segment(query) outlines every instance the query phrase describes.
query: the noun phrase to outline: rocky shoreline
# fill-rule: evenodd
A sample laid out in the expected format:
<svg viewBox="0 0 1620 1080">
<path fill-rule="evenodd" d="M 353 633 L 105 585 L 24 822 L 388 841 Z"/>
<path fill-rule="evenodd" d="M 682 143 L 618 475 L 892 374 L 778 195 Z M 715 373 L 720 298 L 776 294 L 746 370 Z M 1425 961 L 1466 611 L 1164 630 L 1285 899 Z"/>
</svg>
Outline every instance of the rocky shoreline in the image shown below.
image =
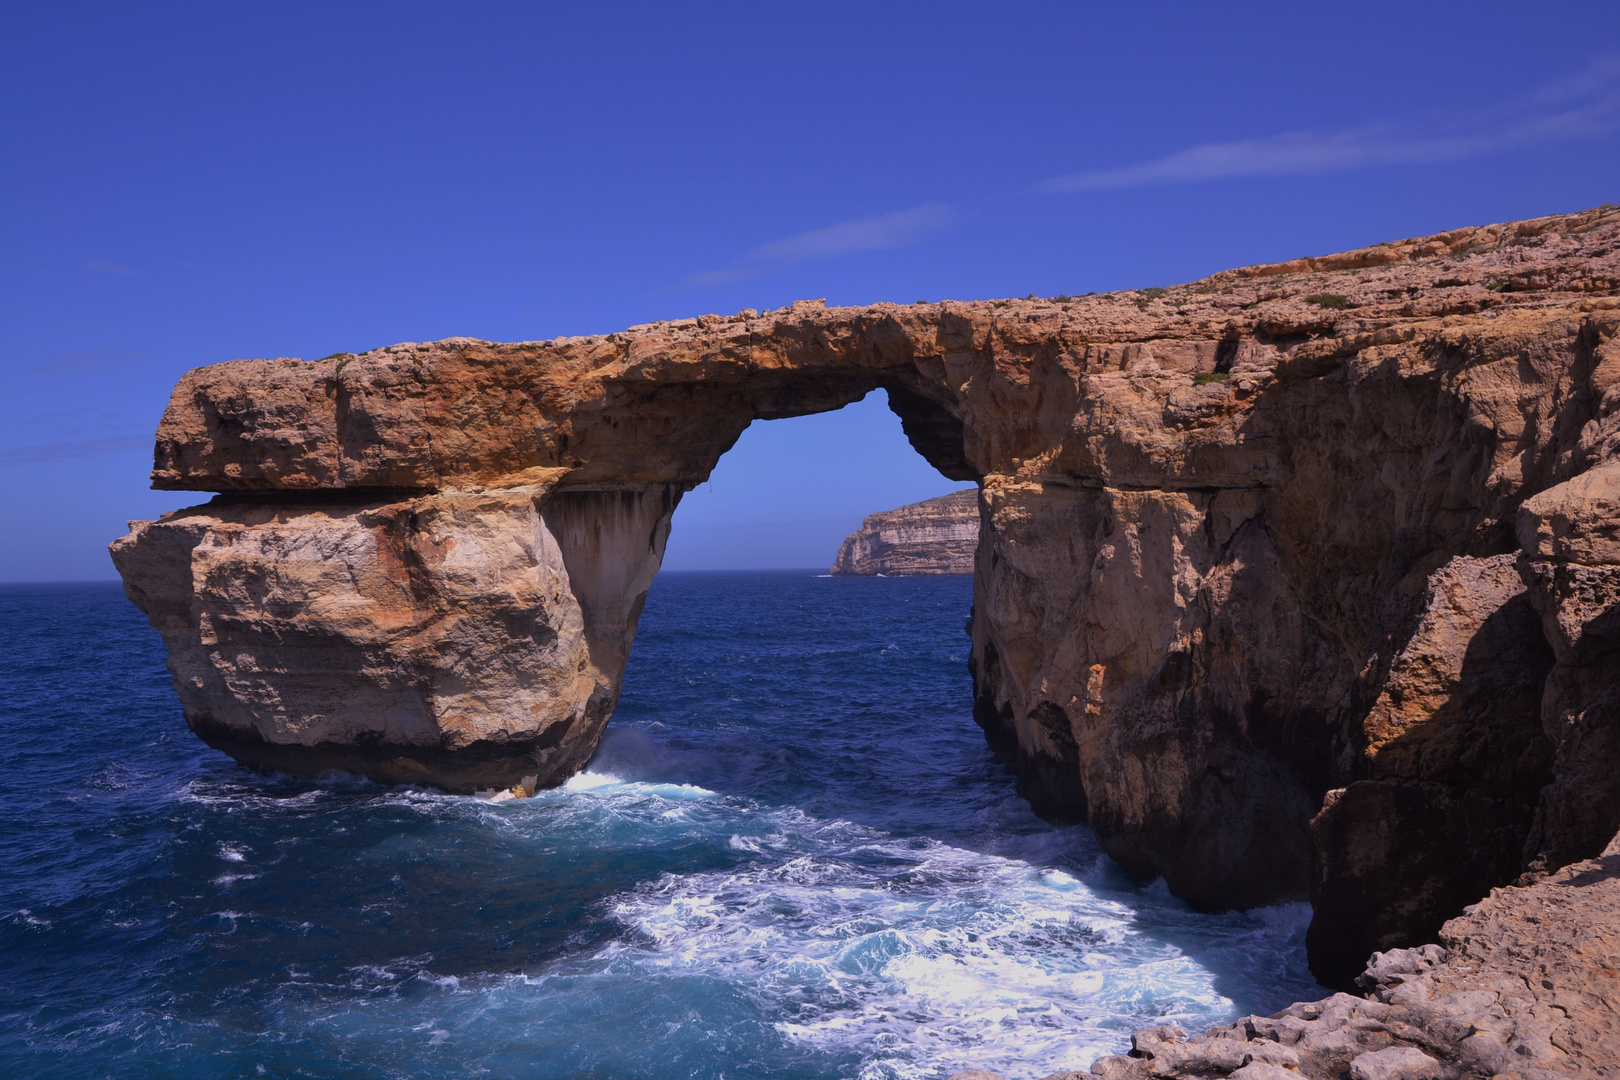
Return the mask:
<svg viewBox="0 0 1620 1080">
<path fill-rule="evenodd" d="M 1369 954 L 1418 947 L 1490 890 L 1599 856 L 1620 823 L 1620 210 L 1605 207 L 1222 273 L 1184 285 L 1091 296 L 826 309 L 820 302 L 641 326 L 616 334 L 505 344 L 456 338 L 304 360 L 238 360 L 191 371 L 178 384 L 156 435 L 154 486 L 219 493 L 209 502 L 141 523 L 112 547 L 126 590 L 164 637 L 176 689 L 194 732 L 249 765 L 313 774 L 329 767 L 460 791 L 559 784 L 588 761 L 615 707 L 638 616 L 677 506 L 752 421 L 832 410 L 882 388 L 913 446 L 946 477 L 979 485 L 971 659 L 976 718 L 1043 813 L 1088 822 L 1115 861 L 1201 908 L 1245 907 L 1309 895 L 1311 970 L 1327 985 L 1351 990 Z"/>
<path fill-rule="evenodd" d="M 1497 890 L 1442 927 L 1438 943 L 1375 954 L 1358 981 L 1365 995 L 1338 994 L 1319 1001 L 1298 1003 L 1269 1017 L 1248 1016 L 1193 1037 L 1176 1027 L 1153 1027 L 1135 1033 L 1131 1054 L 1100 1058 L 1088 1074 L 1124 1080 L 1211 1080 L 1218 1077 L 1250 1080 L 1444 1080 L 1605 1078 L 1620 1076 L 1620 839 L 1617 835 L 1600 857 L 1572 864 L 1553 874 Z M 958 1074 L 952 1080 L 990 1080 L 996 1075 L 978 1071 Z M 1085 1074 L 1061 1071 L 1046 1080 L 1073 1080 Z"/>
</svg>

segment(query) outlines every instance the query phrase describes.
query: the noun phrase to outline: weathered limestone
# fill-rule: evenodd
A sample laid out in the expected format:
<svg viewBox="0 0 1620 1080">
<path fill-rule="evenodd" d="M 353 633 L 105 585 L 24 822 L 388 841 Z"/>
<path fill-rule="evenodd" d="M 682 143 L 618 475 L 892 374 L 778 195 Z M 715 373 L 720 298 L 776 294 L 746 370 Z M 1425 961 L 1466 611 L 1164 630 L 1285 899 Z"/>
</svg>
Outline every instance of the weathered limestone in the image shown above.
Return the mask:
<svg viewBox="0 0 1620 1080">
<path fill-rule="evenodd" d="M 1193 1038 L 1174 1026 L 1150 1028 L 1135 1034 L 1132 1054 L 1098 1059 L 1090 1073 L 1119 1079 L 1231 1077 L 1246 1080 L 1327 1080 L 1474 1080 L 1487 1077 L 1539 1080 L 1620 1077 L 1620 1015 L 1615 988 L 1620 976 L 1620 840 L 1598 858 L 1570 865 L 1535 885 L 1500 889 L 1443 926 L 1438 943 L 1375 954 L 1359 981 L 1365 998 L 1342 993 L 1321 1001 L 1296 1004 L 1271 1017 L 1248 1016 Z"/>
<path fill-rule="evenodd" d="M 830 571 L 833 575 L 898 575 L 972 574 L 979 537 L 980 517 L 977 494 L 966 490 L 868 516 L 860 528 L 845 539 Z"/>
<path fill-rule="evenodd" d="M 548 498 L 539 484 L 493 492 L 446 494 L 400 501 L 324 502 L 312 495 L 270 504 L 227 496 L 154 522 L 135 523 L 131 536 L 115 545 L 114 557 L 131 598 L 147 612 L 169 646 L 169 665 L 190 726 L 206 741 L 250 765 L 310 774 L 334 767 L 397 783 L 422 782 L 464 791 L 509 785 L 527 774 L 555 784 L 585 765 L 616 702 L 634 621 L 667 539 L 668 508 L 659 494 L 571 492 Z"/>
<path fill-rule="evenodd" d="M 1419 944 L 1485 889 L 1595 855 L 1620 823 L 1615 478 L 1620 466 L 1620 211 L 1600 209 L 1219 274 L 1184 287 L 1081 298 L 826 309 L 819 304 L 643 326 L 612 335 L 507 345 L 459 339 L 322 359 L 233 361 L 184 376 L 158 429 L 154 486 L 227 493 L 210 504 L 137 526 L 113 550 L 129 591 L 164 635 L 189 723 L 207 739 L 248 763 L 306 772 L 333 766 L 460 789 L 559 782 L 588 759 L 616 697 L 635 622 L 675 507 L 752 420 L 832 410 L 882 387 L 913 445 L 946 476 L 980 483 L 972 657 L 978 719 L 1043 811 L 1089 819 L 1109 854 L 1201 906 L 1251 905 L 1309 891 L 1319 911 L 1310 946 L 1319 978 L 1348 986 L 1369 950 Z"/>
</svg>

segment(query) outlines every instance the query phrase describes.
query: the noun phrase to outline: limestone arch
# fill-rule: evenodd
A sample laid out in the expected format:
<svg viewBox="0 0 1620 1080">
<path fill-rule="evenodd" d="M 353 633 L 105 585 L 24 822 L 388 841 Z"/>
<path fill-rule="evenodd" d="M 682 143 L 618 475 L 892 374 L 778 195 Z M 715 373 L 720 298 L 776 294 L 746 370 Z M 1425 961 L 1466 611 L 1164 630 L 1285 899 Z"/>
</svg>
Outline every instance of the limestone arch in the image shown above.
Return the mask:
<svg viewBox="0 0 1620 1080">
<path fill-rule="evenodd" d="M 1599 525 L 1612 518 L 1613 458 L 1614 305 L 1592 291 L 1611 280 L 1620 218 L 1598 211 L 1453 232 L 1336 255 L 1223 272 L 1189 285 L 1094 296 L 827 309 L 819 303 L 633 327 L 623 333 L 502 345 L 459 338 L 304 361 L 239 361 L 196 370 L 180 381 L 157 434 L 154 486 L 225 493 L 214 502 L 134 526 L 112 552 L 128 591 L 162 633 L 190 723 L 251 761 L 323 747 L 379 777 L 461 784 L 533 758 L 566 770 L 613 680 L 592 665 L 584 619 L 561 550 L 571 528 L 623 517 L 651 539 L 667 501 L 699 480 L 750 418 L 814 412 L 884 384 L 928 403 L 900 408 L 916 446 L 950 476 L 957 419 L 962 459 L 978 474 L 986 533 L 975 581 L 974 654 L 980 695 L 1019 752 L 1050 761 L 1112 855 L 1199 905 L 1241 905 L 1342 890 L 1376 829 L 1333 792 L 1366 782 L 1441 793 L 1434 815 L 1397 813 L 1418 877 L 1391 882 L 1374 867 L 1362 877 L 1391 924 L 1357 916 L 1352 957 L 1431 933 L 1447 915 L 1432 886 L 1454 850 L 1487 852 L 1489 885 L 1519 858 L 1544 869 L 1598 850 L 1613 830 L 1612 776 L 1586 773 L 1580 739 L 1558 745 L 1551 769 L 1501 770 L 1452 714 L 1402 686 L 1404 654 L 1446 582 L 1515 566 L 1555 657 L 1550 675 L 1514 656 L 1497 665 L 1547 716 L 1608 715 L 1613 689 L 1607 598 L 1588 613 L 1568 581 L 1607 580 L 1616 558 Z M 1460 631 L 1425 655 L 1443 673 L 1501 593 L 1455 593 Z M 1467 714 L 1506 741 L 1548 739 L 1537 715 Z M 1459 797 L 1501 793 L 1508 824 L 1493 831 Z M 1389 726 L 1421 728 L 1424 755 L 1393 753 Z M 1354 973 L 1318 953 L 1322 977 L 1341 985 Z"/>
</svg>

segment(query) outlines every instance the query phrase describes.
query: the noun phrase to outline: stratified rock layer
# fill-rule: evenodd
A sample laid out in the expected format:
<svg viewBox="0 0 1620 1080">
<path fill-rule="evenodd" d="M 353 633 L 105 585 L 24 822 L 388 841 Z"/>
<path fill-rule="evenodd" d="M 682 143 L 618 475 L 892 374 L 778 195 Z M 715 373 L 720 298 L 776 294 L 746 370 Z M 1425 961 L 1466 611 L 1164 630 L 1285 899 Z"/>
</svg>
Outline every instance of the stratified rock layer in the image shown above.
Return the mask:
<svg viewBox="0 0 1620 1080">
<path fill-rule="evenodd" d="M 883 387 L 913 446 L 948 478 L 978 481 L 981 518 L 971 631 L 977 717 L 1044 812 L 1088 819 L 1111 856 L 1200 906 L 1253 905 L 1309 891 L 1318 910 L 1309 945 L 1318 977 L 1348 986 L 1368 952 L 1428 941 L 1461 905 L 1528 868 L 1541 873 L 1596 854 L 1620 823 L 1620 342 L 1620 211 L 1600 209 L 1218 274 L 1189 286 L 1079 298 L 827 309 L 818 303 L 637 327 L 621 334 L 506 345 L 459 338 L 322 359 L 231 361 L 183 377 L 158 430 L 154 486 L 226 492 L 210 504 L 137 525 L 112 550 L 129 592 L 163 634 L 188 721 L 205 739 L 249 763 L 308 772 L 334 766 L 461 789 L 559 782 L 588 758 L 616 699 L 637 616 L 677 503 L 753 420 L 832 410 Z"/>
<path fill-rule="evenodd" d="M 868 516 L 860 528 L 845 539 L 830 571 L 834 575 L 873 576 L 972 574 L 974 567 L 979 535 L 979 510 L 977 494 L 966 490 Z"/>
</svg>

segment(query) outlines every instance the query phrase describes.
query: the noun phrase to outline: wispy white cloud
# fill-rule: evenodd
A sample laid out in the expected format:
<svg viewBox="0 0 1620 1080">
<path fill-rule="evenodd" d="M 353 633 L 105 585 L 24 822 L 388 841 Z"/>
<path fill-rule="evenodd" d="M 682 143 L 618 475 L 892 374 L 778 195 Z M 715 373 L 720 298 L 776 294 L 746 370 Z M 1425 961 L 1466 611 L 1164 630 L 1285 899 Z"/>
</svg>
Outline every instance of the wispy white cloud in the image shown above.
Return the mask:
<svg viewBox="0 0 1620 1080">
<path fill-rule="evenodd" d="M 1078 192 L 1119 189 L 1236 177 L 1322 174 L 1380 165 L 1442 162 L 1548 142 L 1607 135 L 1620 129 L 1620 54 L 1600 56 L 1581 73 L 1544 88 L 1509 109 L 1451 124 L 1442 131 L 1438 125 L 1387 124 L 1327 133 L 1297 132 L 1267 137 L 1200 145 L 1151 160 L 1117 168 L 1089 170 L 1052 178 L 1037 186 L 1046 192 Z"/>
<path fill-rule="evenodd" d="M 748 259 L 766 262 L 794 262 L 864 251 L 883 250 L 908 246 L 949 227 L 954 219 L 950 208 L 947 204 L 929 203 L 911 209 L 893 212 L 875 217 L 849 221 L 813 230 L 760 246 L 749 253 Z"/>
<path fill-rule="evenodd" d="M 43 463 L 96 456 L 107 453 L 122 452 L 150 449 L 153 441 L 151 435 L 125 435 L 95 439 L 24 445 L 0 449 L 0 463 Z"/>
<path fill-rule="evenodd" d="M 676 284 L 683 288 L 698 288 L 752 278 L 778 267 L 811 260 L 861 252 L 895 249 L 912 245 L 951 227 L 955 220 L 954 207 L 943 203 L 928 203 L 916 207 L 873 217 L 848 221 L 804 232 L 754 248 L 729 267 L 688 276 Z"/>
<path fill-rule="evenodd" d="M 1607 93 L 1612 94 L 1616 84 L 1620 82 L 1620 53 L 1605 53 L 1597 56 L 1582 70 L 1564 79 L 1553 82 L 1532 93 L 1527 100 L 1531 105 L 1554 105 L 1589 97 L 1600 97 Z"/>
<path fill-rule="evenodd" d="M 86 268 L 97 273 L 119 276 L 132 277 L 144 276 L 148 273 L 144 268 L 127 266 L 99 260 L 90 260 L 85 263 Z"/>
<path fill-rule="evenodd" d="M 1303 131 L 1196 146 L 1153 159 L 1119 167 L 1086 170 L 1052 178 L 1036 185 L 1038 191 L 1065 193 L 1121 189 L 1239 177 L 1313 175 L 1384 165 L 1445 162 L 1539 144 L 1611 135 L 1620 130 L 1620 53 L 1602 54 L 1581 70 L 1498 110 L 1471 116 L 1386 123 L 1328 132 Z M 955 225 L 957 207 L 943 203 L 929 203 L 887 214 L 837 223 L 760 245 L 726 267 L 689 275 L 676 283 L 676 289 L 702 288 L 755 278 L 783 266 L 816 259 L 910 246 Z"/>
<path fill-rule="evenodd" d="M 86 373 L 100 371 L 140 361 L 147 355 L 143 352 L 111 349 L 88 349 L 63 352 L 47 355 L 37 366 L 37 371 Z"/>
</svg>

